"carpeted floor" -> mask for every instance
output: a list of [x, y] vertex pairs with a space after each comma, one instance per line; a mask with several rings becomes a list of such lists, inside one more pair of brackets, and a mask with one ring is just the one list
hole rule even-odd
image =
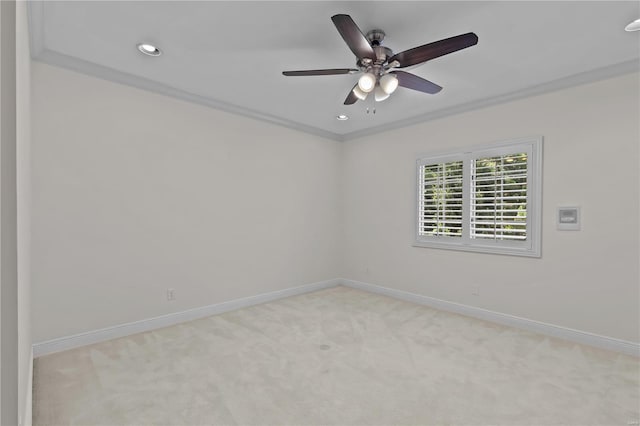
[[304, 425], [309, 424], [342, 425], [437, 425], [628, 425], [640, 421], [640, 361], [633, 357], [595, 349], [348, 288], [337, 287], [202, 319], [181, 325], [106, 342], [36, 359], [34, 369], [34, 425], [211, 425]]

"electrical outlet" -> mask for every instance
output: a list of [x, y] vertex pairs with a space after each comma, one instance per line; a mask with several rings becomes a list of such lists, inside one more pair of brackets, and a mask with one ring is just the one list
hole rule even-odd
[[481, 295], [480, 294], [480, 286], [474, 286], [472, 289], [472, 295], [477, 296]]
[[166, 293], [167, 301], [174, 301], [175, 299], [175, 289], [171, 288], [169, 288]]

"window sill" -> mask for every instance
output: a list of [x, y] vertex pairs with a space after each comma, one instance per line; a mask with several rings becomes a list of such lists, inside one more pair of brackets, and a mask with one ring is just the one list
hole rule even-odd
[[448, 250], [472, 252], [489, 254], [493, 254], [515, 256], [526, 257], [541, 258], [541, 252], [540, 248], [516, 247], [509, 247], [489, 245], [473, 244], [475, 245], [438, 242], [428, 241], [430, 242], [420, 241], [414, 241], [412, 245], [413, 247], [424, 248], [443, 249]]

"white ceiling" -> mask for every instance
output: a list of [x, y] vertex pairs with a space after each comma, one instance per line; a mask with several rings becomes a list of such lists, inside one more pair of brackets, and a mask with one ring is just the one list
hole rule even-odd
[[[604, 1], [466, 2], [447, 1], [403, 2], [390, 1], [316, 2], [223, 1], [199, 2], [142, 2], [48, 1], [30, 3], [32, 50], [34, 59], [258, 118], [341, 140], [481, 106], [639, 69], [640, 33], [626, 33], [623, 27], [640, 16], [640, 3]], [[409, 70], [444, 87], [440, 93], [432, 96], [400, 87], [387, 101], [376, 104], [377, 114], [365, 114], [369, 101], [345, 107], [343, 101], [359, 75], [284, 77], [282, 70], [354, 67], [355, 59], [330, 20], [332, 14], [350, 14], [364, 33], [377, 27], [388, 33], [384, 43], [396, 53], [419, 45], [471, 31], [479, 35], [478, 45], [434, 60]], [[151, 42], [162, 49], [163, 55], [156, 58], [144, 56], [135, 49], [138, 42]], [[337, 114], [348, 114], [349, 121], [336, 121]]]

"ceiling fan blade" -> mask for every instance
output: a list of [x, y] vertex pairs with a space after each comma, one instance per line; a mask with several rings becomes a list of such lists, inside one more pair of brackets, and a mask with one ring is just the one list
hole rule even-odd
[[288, 76], [314, 76], [329, 75], [348, 74], [352, 74], [359, 71], [358, 69], [351, 69], [346, 68], [342, 69], [330, 69], [312, 70], [290, 71], [283, 71], [283, 75]]
[[355, 103], [358, 99], [353, 90], [354, 90], [357, 85], [357, 83], [350, 91], [344, 102], [344, 105], [351, 105]]
[[349, 15], [339, 14], [331, 18], [338, 31], [348, 46], [358, 59], [368, 58], [374, 60], [376, 56], [374, 51], [367, 39]]
[[412, 74], [402, 71], [394, 71], [390, 74], [395, 74], [398, 79], [398, 85], [407, 88], [422, 92], [431, 94], [435, 94], [441, 91], [442, 87], [432, 82]]
[[395, 54], [388, 60], [389, 64], [395, 60], [399, 62], [399, 67], [402, 68], [422, 63], [438, 57], [452, 53], [462, 49], [470, 47], [477, 44], [478, 38], [474, 32], [464, 34], [441, 40], [427, 44]]

